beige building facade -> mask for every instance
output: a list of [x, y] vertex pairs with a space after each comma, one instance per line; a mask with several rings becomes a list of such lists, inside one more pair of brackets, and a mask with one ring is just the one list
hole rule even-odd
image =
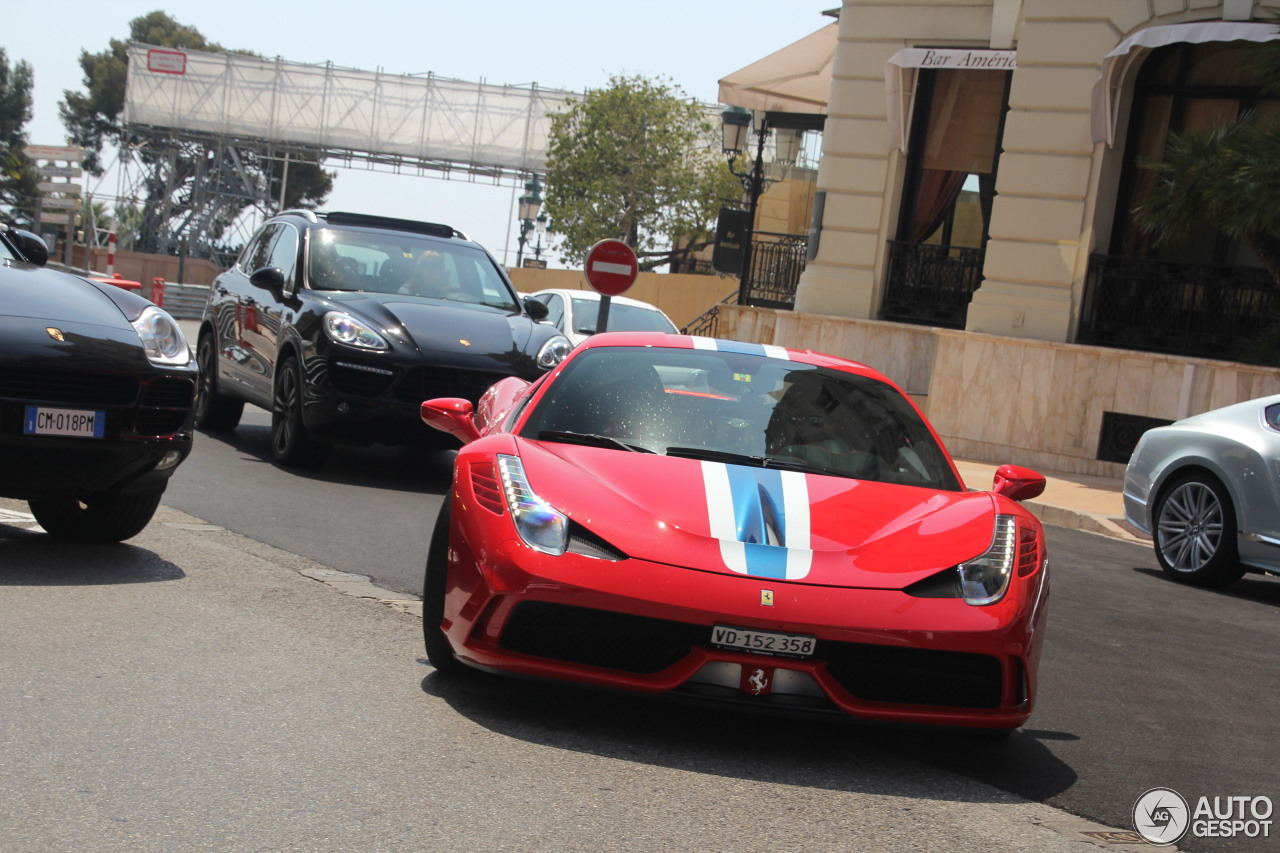
[[[797, 287], [794, 312], [726, 308], [719, 334], [839, 353], [879, 367], [920, 399], [953, 451], [994, 462], [1013, 462], [1078, 473], [1117, 475], [1124, 465], [1100, 452], [1108, 416], [1167, 421], [1251, 397], [1280, 392], [1280, 372], [1224, 359], [1079, 344], [1091, 297], [1122, 289], [1094, 272], [1116, 258], [1192, 260], [1208, 265], [1250, 266], [1241, 249], [1207, 233], [1199, 244], [1155, 253], [1129, 214], [1145, 183], [1144, 158], [1160, 158], [1166, 134], [1276, 105], [1238, 94], [1240, 50], [1277, 36], [1278, 0], [843, 0], [817, 183], [820, 215], [816, 247]], [[895, 251], [919, 260], [921, 248], [951, 264], [964, 253], [974, 267], [967, 307], [948, 328], [931, 328], [927, 315], [900, 324], [886, 306], [912, 310], [911, 296], [895, 299]], [[1212, 93], [1231, 89], [1233, 101]]]

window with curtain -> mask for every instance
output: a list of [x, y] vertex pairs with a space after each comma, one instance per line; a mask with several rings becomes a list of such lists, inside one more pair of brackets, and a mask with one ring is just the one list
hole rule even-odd
[[906, 189], [909, 203], [904, 206], [898, 239], [906, 241], [978, 248], [984, 245], [988, 230], [1010, 73], [1005, 71], [942, 69], [920, 71], [912, 144]]

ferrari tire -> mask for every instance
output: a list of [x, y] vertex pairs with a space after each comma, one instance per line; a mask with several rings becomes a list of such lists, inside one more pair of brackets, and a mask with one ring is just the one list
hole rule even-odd
[[206, 430], [218, 432], [230, 431], [238, 425], [242, 416], [244, 405], [243, 401], [221, 395], [217, 387], [217, 347], [214, 333], [207, 333], [200, 338], [197, 348], [197, 362], [199, 370], [198, 391], [195, 408], [195, 426]]
[[1205, 472], [1194, 472], [1177, 477], [1163, 491], [1154, 510], [1154, 543], [1157, 559], [1165, 573], [1177, 581], [1204, 587], [1221, 587], [1238, 580], [1245, 572], [1239, 561], [1234, 508], [1229, 493], [1220, 481]]
[[131, 538], [141, 532], [151, 520], [160, 502], [164, 489], [134, 494], [105, 493], [81, 498], [67, 497], [35, 499], [28, 502], [32, 514], [43, 529], [52, 536], [71, 541], [90, 543], [107, 543], [118, 542]]
[[329, 445], [311, 437], [303, 420], [303, 399], [305, 391], [301, 371], [296, 359], [290, 356], [282, 362], [278, 371], [275, 386], [271, 426], [271, 438], [272, 454], [276, 461], [285, 466], [301, 468], [314, 468], [322, 464], [329, 452]]
[[428, 553], [424, 577], [423, 602], [423, 627], [426, 656], [431, 665], [442, 675], [458, 675], [468, 668], [458, 661], [441, 627], [444, 611], [444, 599], [446, 587], [451, 509], [451, 493], [442, 502], [433, 531]]

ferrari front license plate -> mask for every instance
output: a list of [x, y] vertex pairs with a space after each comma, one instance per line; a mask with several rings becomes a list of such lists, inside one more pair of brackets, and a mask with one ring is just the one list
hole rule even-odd
[[712, 643], [718, 647], [760, 653], [794, 657], [807, 657], [813, 654], [816, 644], [816, 636], [772, 632], [718, 625], [712, 628]]
[[23, 432], [28, 435], [49, 435], [103, 438], [105, 434], [106, 411], [69, 410], [27, 405], [25, 411]]

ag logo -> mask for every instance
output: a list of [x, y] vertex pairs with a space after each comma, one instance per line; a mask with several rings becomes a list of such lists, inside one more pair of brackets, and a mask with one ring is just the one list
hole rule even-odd
[[1189, 827], [1189, 811], [1186, 800], [1177, 792], [1167, 788], [1153, 788], [1141, 795], [1135, 803], [1132, 816], [1134, 828], [1146, 841], [1156, 844], [1173, 844], [1180, 840]]

